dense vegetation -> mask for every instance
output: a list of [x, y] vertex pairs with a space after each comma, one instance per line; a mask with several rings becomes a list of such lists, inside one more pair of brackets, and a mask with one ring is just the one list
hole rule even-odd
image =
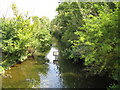
[[[119, 21], [118, 17], [120, 12], [119, 9], [119, 2], [78, 2], [74, 2], [70, 3], [64, 2], [63, 3], [59, 5], [60, 6], [56, 9], [58, 13], [58, 14], [51, 24], [52, 29], [51, 32], [52, 34], [58, 41], [62, 46], [61, 51], [62, 55], [66, 57], [67, 59], [75, 61], [85, 61], [85, 63], [84, 63], [87, 67], [89, 66], [88, 70], [93, 74], [97, 74], [102, 76], [107, 75], [110, 77], [111, 77], [118, 81], [119, 85], [120, 83], [120, 73], [120, 64], [119, 57], [120, 49], [119, 51], [120, 46], [119, 42], [120, 42], [118, 35], [120, 33], [118, 25], [119, 24], [118, 21]], [[113, 86], [116, 87], [120, 87], [118, 86]]]
[[13, 64], [24, 61], [29, 56], [36, 56], [34, 55], [41, 56], [45, 56], [46, 52], [47, 53], [51, 46], [51, 38], [48, 28], [49, 30], [49, 24], [50, 22], [48, 18], [44, 17], [40, 18], [36, 16], [30, 17], [28, 17], [27, 13], [23, 14], [20, 13], [17, 9], [16, 5], [14, 3], [12, 6], [12, 9], [14, 13], [15, 18], [0, 18], [0, 25], [2, 32], [2, 60], [1, 65], [2, 63], [3, 68], [6, 68], [12, 65]]
[[2, 67], [0, 66], [3, 69], [8, 67], [15, 63], [24, 61], [28, 56], [45, 56], [45, 55], [50, 48], [51, 46], [51, 36], [55, 38], [58, 42], [58, 44], [60, 47], [60, 52], [62, 56], [66, 57], [66, 60], [70, 60], [76, 62], [84, 62], [85, 67], [87, 68], [92, 75], [108, 76], [114, 79], [115, 81], [116, 79], [118, 83], [117, 85], [113, 85], [112, 88], [120, 88], [119, 83], [120, 85], [120, 59], [119, 61], [120, 55], [119, 56], [120, 51], [119, 28], [119, 22], [118, 24], [119, 18], [118, 18], [120, 11], [119, 2], [68, 2], [64, 2], [60, 4], [56, 10], [59, 14], [50, 22], [48, 18], [44, 17], [40, 18], [36, 16], [30, 17], [28, 17], [27, 13], [25, 14], [21, 14], [17, 9], [15, 4], [12, 5], [12, 9], [15, 16], [14, 18], [0, 18], [0, 40], [2, 37], [2, 46], [0, 43], [0, 48], [2, 48], [2, 60], [0, 63], [1, 65], [2, 63]]

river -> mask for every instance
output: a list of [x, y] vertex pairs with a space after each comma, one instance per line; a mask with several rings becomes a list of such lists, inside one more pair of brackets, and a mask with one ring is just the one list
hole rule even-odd
[[49, 62], [44, 63], [45, 59], [38, 58], [37, 60], [31, 59], [29, 59], [20, 64], [17, 64], [15, 65], [5, 72], [5, 76], [2, 79], [2, 87], [5, 88], [93, 88], [93, 87], [97, 88], [104, 87], [108, 86], [108, 83], [105, 78], [97, 77], [99, 76], [93, 77], [87, 77], [86, 72], [82, 70], [82, 68], [79, 64], [75, 64], [63, 59], [55, 60], [55, 56], [53, 56], [53, 51], [59, 51], [54, 47], [52, 47], [50, 51], [45, 58], [49, 60]]

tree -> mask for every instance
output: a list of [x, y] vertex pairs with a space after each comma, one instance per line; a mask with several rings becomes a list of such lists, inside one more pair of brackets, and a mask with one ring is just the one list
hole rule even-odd
[[0, 20], [0, 24], [2, 32], [2, 41], [3, 39], [2, 46], [2, 52], [3, 60], [2, 65], [3, 63], [4, 68], [6, 68], [11, 65], [17, 62], [21, 62], [25, 60], [29, 56], [35, 54], [36, 51], [37, 55], [42, 55], [39, 53], [43, 53], [42, 56], [46, 56], [45, 55], [50, 48], [51, 44], [50, 39], [51, 41], [51, 37], [49, 31], [49, 20], [45, 17], [41, 18], [34, 16], [29, 18], [27, 14], [23, 14], [19, 13], [15, 4], [13, 4], [12, 7], [15, 17], [13, 18], [1, 18]]

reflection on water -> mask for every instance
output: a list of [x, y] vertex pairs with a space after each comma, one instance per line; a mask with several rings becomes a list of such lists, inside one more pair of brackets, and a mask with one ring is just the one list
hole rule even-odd
[[30, 87], [35, 88], [62, 88], [63, 84], [62, 86], [62, 79], [61, 79], [58, 67], [58, 65], [53, 63], [53, 60], [55, 60], [55, 56], [53, 56], [53, 51], [59, 51], [56, 48], [52, 47], [50, 51], [46, 57], [49, 61], [49, 62], [45, 64], [46, 63], [41, 63], [44, 61], [38, 60], [27, 60], [21, 64], [17, 64], [9, 70], [8, 69], [5, 73], [5, 75], [3, 79], [3, 88], [32, 88]]
[[49, 64], [49, 69], [46, 75], [41, 74], [40, 77], [40, 83], [41, 81], [40, 86], [42, 88], [62, 88], [63, 87], [62, 83], [62, 79], [61, 79], [58, 67], [59, 66], [53, 63], [55, 59], [55, 56], [53, 56], [53, 52], [55, 51], [59, 51], [55, 48], [53, 46], [50, 51], [46, 57], [49, 61], [48, 66]]
[[52, 47], [50, 51], [47, 55], [46, 58], [51, 62], [49, 63], [53, 63], [53, 60], [55, 60], [55, 56], [53, 56], [53, 52], [56, 51], [58, 51], [58, 49], [54, 47]]
[[48, 65], [46, 64], [42, 64], [42, 61], [31, 60], [27, 60], [25, 61], [21, 64], [17, 64], [13, 67], [11, 67], [11, 69], [6, 71], [5, 74], [5, 75], [2, 79], [2, 87], [5, 88], [30, 88], [35, 87], [40, 84], [40, 82], [39, 73], [46, 74], [46, 73], [48, 69]]
[[55, 56], [53, 56], [53, 51], [58, 51], [56, 48], [52, 47], [50, 51], [46, 57], [49, 61], [48, 63], [43, 63], [44, 59], [42, 60], [27, 60], [21, 64], [17, 64], [9, 70], [8, 69], [5, 73], [5, 75], [2, 81], [3, 88], [95, 88], [93, 87], [98, 88], [105, 87], [109, 85], [108, 82], [109, 80], [105, 78], [102, 78], [98, 76], [93, 76], [87, 77], [87, 72], [82, 69], [84, 68], [79, 65], [81, 64], [76, 64], [69, 61], [60, 57], [59, 60], [55, 60]]
[[71, 62], [71, 61], [64, 59], [66, 58], [60, 57], [59, 60], [60, 58], [59, 63], [59, 68], [60, 66], [59, 70], [61, 74], [62, 79], [64, 87], [69, 88], [105, 88], [109, 86], [110, 84], [111, 82], [112, 84], [112, 79], [111, 79], [107, 77], [101, 77], [97, 75], [90, 75], [90, 73], [84, 69], [86, 68], [82, 66], [79, 65], [81, 64]]
[[40, 85], [41, 88], [62, 88], [61, 78], [59, 74], [59, 71], [56, 65], [49, 63], [49, 69], [47, 73], [47, 75], [40, 75], [41, 84]]

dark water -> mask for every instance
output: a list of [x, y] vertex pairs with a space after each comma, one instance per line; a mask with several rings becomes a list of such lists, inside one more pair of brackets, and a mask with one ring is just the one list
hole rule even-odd
[[44, 59], [33, 60], [27, 60], [21, 64], [17, 64], [13, 67], [11, 67], [11, 69], [6, 71], [5, 74], [5, 75], [2, 79], [2, 87], [5, 88], [87, 88], [98, 87], [98, 88], [102, 87], [106, 87], [108, 84], [109, 83], [105, 79], [98, 76], [92, 77], [87, 77], [87, 75], [85, 71], [83, 71], [82, 66], [81, 68], [80, 64], [76, 64], [69, 62], [66, 60], [62, 59], [54, 61], [52, 61], [56, 59], [55, 58], [53, 55], [53, 51], [58, 51], [58, 50], [52, 47], [49, 53], [46, 58], [50, 60], [49, 61], [48, 63], [44, 63]]

